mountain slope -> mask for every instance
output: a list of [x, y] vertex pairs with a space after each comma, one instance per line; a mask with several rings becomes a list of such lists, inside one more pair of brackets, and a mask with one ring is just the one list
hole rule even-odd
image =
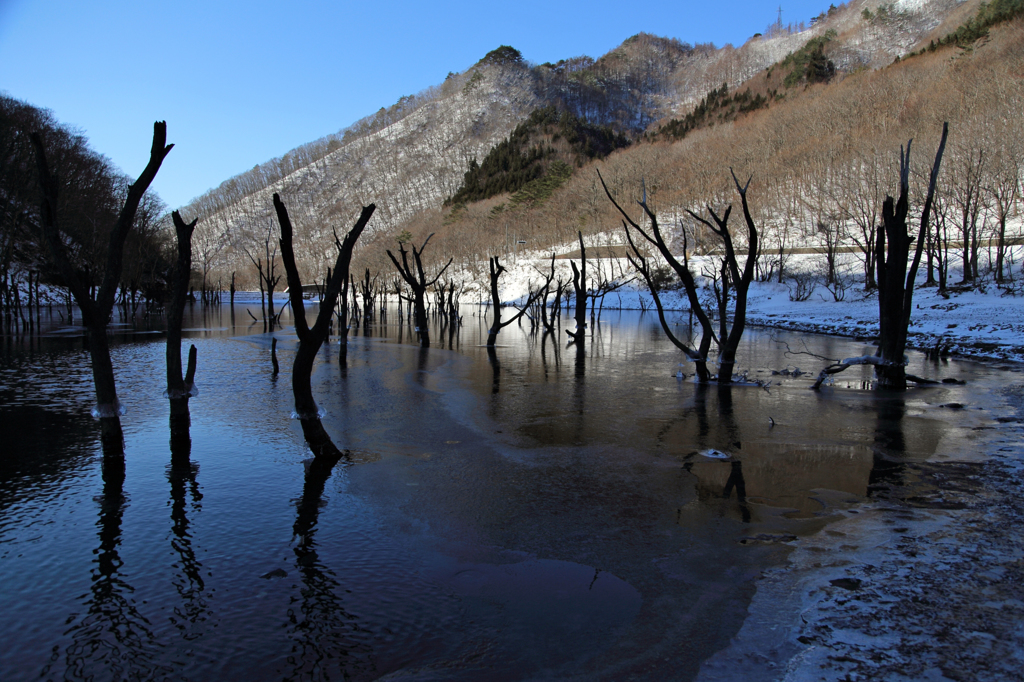
[[730, 91], [764, 76], [772, 65], [830, 31], [835, 37], [822, 52], [841, 74], [881, 66], [913, 48], [963, 8], [956, 0], [901, 0], [882, 9], [870, 2], [854, 2], [824, 14], [810, 28], [777, 26], [737, 47], [694, 46], [641, 33], [597, 60], [581, 57], [530, 67], [513, 48], [501, 47], [461, 74], [452, 74], [444, 83], [368, 118], [338, 136], [306, 146], [306, 154], [294, 154], [288, 163], [270, 164], [277, 172], [242, 174], [184, 208], [187, 217], [200, 216], [199, 238], [211, 270], [248, 270], [243, 250], [262, 244], [274, 230], [269, 195], [279, 191], [296, 215], [301, 266], [311, 272], [325, 268], [331, 252], [334, 226], [343, 226], [361, 205], [375, 201], [379, 208], [367, 236], [397, 234], [412, 222], [429, 223], [443, 202], [457, 193], [472, 163], [479, 163], [537, 108], [553, 106], [594, 124], [611, 126], [617, 133], [635, 135], [690, 111], [708, 93], [726, 83]]

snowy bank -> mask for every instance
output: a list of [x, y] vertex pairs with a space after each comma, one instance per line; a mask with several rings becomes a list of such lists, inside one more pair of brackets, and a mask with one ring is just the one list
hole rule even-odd
[[[952, 287], [942, 296], [934, 286], [924, 287], [925, 273], [922, 266], [914, 294], [915, 311], [908, 334], [908, 347], [919, 350], [944, 349], [951, 355], [972, 358], [1024, 362], [1024, 298], [997, 287], [989, 277], [972, 288]], [[846, 284], [840, 301], [822, 284], [811, 283], [807, 300], [793, 301], [795, 282], [787, 278], [783, 284], [753, 281], [749, 290], [747, 324], [796, 331], [835, 335], [872, 340], [878, 335], [878, 296], [854, 280], [860, 264], [852, 254], [844, 254], [840, 269]], [[619, 280], [626, 284], [607, 295], [596, 305], [611, 309], [654, 309], [651, 295], [624, 258], [587, 258], [588, 277], [591, 291], [602, 281]], [[502, 299], [507, 302], [520, 301], [550, 267], [550, 256], [531, 251], [508, 263], [500, 284]], [[680, 291], [665, 291], [661, 296], [670, 320], [685, 319], [688, 306], [685, 295]], [[791, 255], [786, 272], [805, 275], [816, 273], [823, 255]], [[557, 276], [571, 282], [569, 261], [565, 256], [573, 252], [568, 244], [555, 261]], [[697, 274], [709, 267], [711, 258], [691, 258], [690, 269]], [[483, 302], [483, 288], [462, 299], [466, 302]], [[962, 273], [950, 271], [951, 282], [959, 282]], [[604, 243], [595, 238], [595, 246]]]

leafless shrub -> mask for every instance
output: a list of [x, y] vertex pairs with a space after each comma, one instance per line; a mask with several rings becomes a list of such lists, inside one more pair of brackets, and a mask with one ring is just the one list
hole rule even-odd
[[820, 280], [818, 274], [812, 271], [791, 271], [786, 283], [789, 293], [789, 297], [790, 301], [799, 302], [807, 301], [812, 295]]

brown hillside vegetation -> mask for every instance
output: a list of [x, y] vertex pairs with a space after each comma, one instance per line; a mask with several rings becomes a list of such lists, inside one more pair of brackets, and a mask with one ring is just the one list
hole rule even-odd
[[[594, 168], [599, 167], [614, 195], [625, 199], [638, 196], [642, 179], [646, 184], [650, 204], [665, 218], [731, 202], [729, 168], [742, 177], [753, 176], [750, 192], [755, 220], [764, 225], [764, 254], [835, 238], [837, 232], [849, 245], [868, 246], [885, 193], [897, 186], [896, 163], [899, 147], [913, 137], [916, 149], [934, 149], [944, 121], [950, 121], [950, 144], [940, 182], [939, 223], [949, 239], [966, 242], [999, 224], [1000, 204], [995, 187], [1013, 186], [1012, 196], [1019, 196], [1024, 147], [1024, 21], [1018, 20], [996, 27], [966, 50], [949, 45], [875, 70], [862, 69], [826, 82], [779, 90], [780, 96], [767, 108], [738, 116], [735, 121], [695, 130], [678, 142], [643, 142], [579, 169], [543, 204], [495, 211], [508, 195], [468, 205], [454, 217], [440, 209], [421, 212], [402, 227], [419, 240], [434, 231], [431, 256], [441, 262], [453, 258], [465, 268], [512, 250], [514, 241], [525, 240], [530, 249], [544, 249], [571, 242], [578, 229], [588, 234], [618, 231], [619, 221], [603, 194]], [[365, 267], [387, 271], [380, 259], [385, 244], [393, 243], [394, 235], [379, 234], [362, 246], [360, 257]], [[764, 72], [748, 85], [756, 92], [766, 92], [778, 75]], [[914, 173], [924, 176], [929, 159], [922, 153], [913, 157]], [[687, 225], [698, 247], [702, 244], [701, 231]], [[1011, 200], [1002, 213], [1016, 209]]]

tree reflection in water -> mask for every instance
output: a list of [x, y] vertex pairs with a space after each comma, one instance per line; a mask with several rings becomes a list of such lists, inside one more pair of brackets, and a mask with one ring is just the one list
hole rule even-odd
[[878, 407], [872, 463], [868, 484], [869, 491], [901, 482], [906, 466], [904, 459], [907, 450], [903, 422], [907, 410], [903, 392], [882, 392], [882, 396], [878, 403]]
[[[122, 518], [128, 502], [123, 489], [125, 477], [123, 450], [112, 452], [104, 451], [103, 470], [103, 491], [99, 499], [100, 511], [97, 523], [99, 542], [84, 616], [74, 613], [67, 622], [72, 626], [65, 632], [72, 640], [66, 651], [66, 669], [63, 675], [64, 679], [152, 679], [170, 674], [173, 670], [155, 663], [161, 648], [154, 635], [149, 621], [139, 612], [132, 596], [134, 589], [126, 580], [119, 553]], [[43, 672], [43, 677], [49, 677], [49, 665]], [[52, 660], [59, 658], [56, 651]]]
[[554, 358], [554, 370], [557, 374], [560, 370], [560, 360], [558, 343], [556, 334], [552, 331], [544, 331], [541, 338], [540, 354], [545, 380], [549, 379], [550, 375], [550, 369], [547, 357], [546, 347], [548, 339], [551, 338]]
[[491, 391], [492, 395], [496, 395], [500, 392], [501, 374], [501, 366], [494, 346], [487, 346], [487, 355], [489, 364], [491, 365], [493, 374]]
[[201, 564], [196, 556], [188, 517], [189, 505], [192, 512], [200, 512], [203, 496], [197, 482], [198, 464], [191, 461], [190, 417], [187, 408], [184, 414], [172, 414], [170, 418], [170, 433], [171, 461], [167, 474], [171, 489], [172, 547], [179, 557], [174, 578], [174, 586], [181, 600], [181, 604], [175, 607], [172, 622], [185, 640], [190, 641], [202, 636], [199, 626], [209, 618], [209, 612]]
[[298, 501], [293, 533], [298, 541], [294, 549], [296, 565], [302, 584], [300, 598], [293, 598], [293, 606], [288, 609], [288, 625], [293, 644], [287, 661], [292, 670], [284, 674], [291, 680], [313, 680], [344, 679], [373, 677], [374, 666], [370, 656], [371, 649], [355, 617], [346, 612], [340, 595], [343, 591], [334, 572], [323, 565], [317, 551], [317, 523], [325, 486], [335, 466], [345, 456], [339, 453], [337, 457], [317, 456], [307, 462], [302, 496]]
[[[717, 385], [717, 417], [714, 421], [720, 431], [711, 441], [711, 420], [708, 414], [708, 384], [698, 383], [695, 387], [694, 408], [692, 412], [697, 421], [697, 445], [699, 452], [711, 448], [724, 450], [731, 454], [730, 459], [723, 461], [711, 461], [700, 463], [706, 467], [720, 467], [729, 466], [729, 474], [720, 496], [710, 486], [710, 480], [702, 481], [700, 475], [694, 471], [694, 458], [699, 456], [697, 452], [688, 454], [683, 469], [698, 477], [697, 491], [698, 498], [705, 502], [714, 497], [730, 500], [735, 490], [738, 511], [743, 523], [751, 523], [752, 513], [748, 502], [742, 461], [738, 453], [742, 448], [741, 434], [733, 410], [733, 385]], [[659, 435], [659, 442], [674, 424], [670, 421]]]

